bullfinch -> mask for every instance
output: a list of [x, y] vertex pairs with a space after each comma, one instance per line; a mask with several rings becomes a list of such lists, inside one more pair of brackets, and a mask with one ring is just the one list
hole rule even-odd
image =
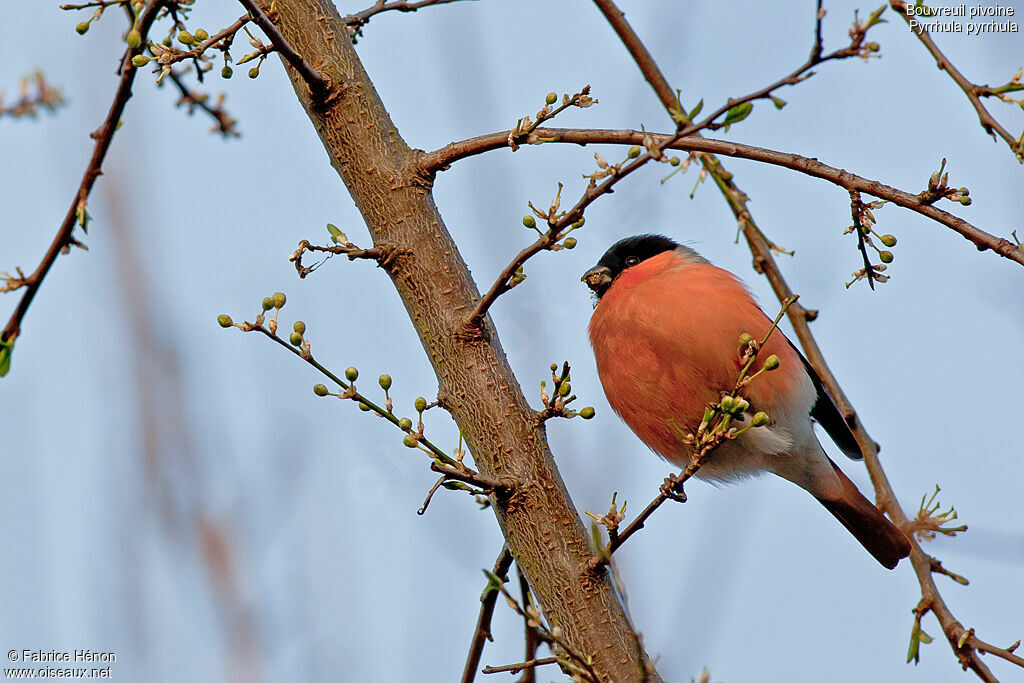
[[[650, 449], [681, 468], [690, 464], [691, 447], [680, 434], [696, 434], [706, 408], [734, 388], [742, 367], [737, 349], [743, 332], [761, 341], [773, 323], [761, 310], [744, 284], [731, 273], [715, 266], [689, 248], [661, 235], [641, 235], [620, 240], [582, 278], [598, 298], [588, 330], [602, 387], [612, 408]], [[807, 360], [778, 329], [774, 331], [757, 357], [778, 356], [779, 368], [756, 376], [742, 391], [754, 411], [764, 411], [770, 419], [767, 425], [750, 428], [733, 440], [726, 440], [709, 453], [695, 476], [715, 482], [730, 482], [767, 471], [785, 478], [809, 492], [885, 567], [891, 569], [911, 551], [909, 541], [825, 454], [811, 426], [816, 420], [845, 454], [855, 461], [863, 457], [851, 430]]]

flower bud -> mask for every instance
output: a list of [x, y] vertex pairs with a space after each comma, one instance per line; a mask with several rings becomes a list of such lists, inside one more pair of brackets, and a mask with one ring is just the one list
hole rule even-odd
[[780, 360], [777, 355], [773, 354], [766, 358], [763, 365], [763, 370], [768, 371], [772, 371], [776, 369], [780, 366]]
[[231, 317], [225, 314], [222, 314], [217, 317], [217, 321], [219, 325], [223, 328], [227, 328], [232, 326], [233, 322]]
[[248, 76], [250, 79], [254, 79], [258, 77], [259, 73], [259, 68], [257, 67], [252, 67], [248, 72]]
[[413, 448], [417, 447], [417, 439], [410, 435], [406, 435], [403, 439], [403, 443], [406, 447]]
[[143, 55], [137, 55], [132, 58], [132, 63], [135, 67], [140, 68], [146, 66], [152, 59]]
[[555, 92], [551, 92], [546, 95], [545, 101], [547, 105], [554, 105], [557, 100], [557, 95]]
[[316, 384], [313, 388], [314, 394], [321, 397], [328, 395], [328, 391], [327, 387], [323, 384]]
[[522, 221], [524, 226], [530, 229], [536, 229], [536, 219], [532, 216], [528, 215], [523, 217]]
[[897, 243], [897, 238], [889, 233], [885, 235], [881, 236], [880, 240], [884, 246], [889, 247], [894, 247]]
[[639, 146], [633, 145], [629, 150], [627, 155], [629, 159], [634, 159], [639, 157], [641, 151]]
[[723, 412], [730, 413], [734, 411], [736, 403], [735, 399], [731, 396], [723, 396], [720, 402], [719, 407]]
[[426, 408], [427, 403], [424, 397], [418, 397], [415, 399], [414, 406], [416, 411], [422, 413]]
[[77, 24], [75, 28], [76, 32], [80, 35], [84, 35], [88, 31], [90, 27], [90, 21], [84, 21], [78, 24]]
[[572, 224], [573, 229], [578, 229], [584, 225], [585, 223], [585, 217], [581, 217], [580, 219]]
[[574, 237], [569, 237], [564, 240], [563, 245], [566, 249], [572, 249], [577, 245], [577, 241]]
[[290, 343], [295, 346], [301, 346], [303, 342], [303, 337], [300, 333], [296, 332], [292, 332], [289, 338]]
[[408, 417], [404, 417], [399, 420], [399, 427], [404, 431], [410, 431], [412, 428], [412, 422]]
[[222, 78], [226, 79], [230, 79], [233, 74], [233, 70], [230, 66], [226, 65], [221, 69], [221, 74]]
[[347, 380], [351, 382], [355, 382], [358, 377], [358, 370], [354, 367], [348, 367], [345, 371], [345, 376]]
[[558, 389], [558, 393], [560, 396], [565, 397], [569, 395], [571, 391], [571, 387], [570, 383], [566, 381], [567, 382], [562, 382]]
[[389, 390], [392, 385], [392, 378], [387, 374], [382, 374], [379, 378], [379, 384], [382, 389], [386, 391]]
[[134, 48], [139, 46], [141, 43], [141, 35], [139, 31], [134, 27], [126, 36], [126, 41], [128, 45]]
[[194, 35], [195, 39], [201, 42], [205, 41], [210, 37], [207, 31], [201, 28], [197, 29]]
[[283, 308], [286, 302], [286, 295], [282, 292], [275, 292], [272, 296], [273, 307], [278, 309]]
[[758, 427], [766, 425], [769, 423], [769, 419], [766, 413], [758, 411], [753, 417], [751, 425], [753, 427]]
[[894, 256], [892, 252], [885, 250], [886, 251], [881, 251], [879, 255], [882, 262], [885, 263], [890, 263], [894, 260]]
[[186, 45], [191, 45], [195, 43], [195, 39], [192, 34], [187, 31], [181, 31], [177, 37], [178, 41]]
[[273, 299], [270, 297], [265, 297], [262, 301], [262, 307], [263, 311], [268, 311], [274, 307]]
[[358, 406], [361, 411], [368, 412], [371, 410], [371, 407], [367, 404], [361, 401], [358, 404]]
[[587, 406], [580, 410], [578, 414], [582, 418], [587, 420], [592, 419], [595, 415], [595, 408]]
[[552, 373], [556, 372], [558, 368], [558, 367], [557, 363], [553, 363], [550, 365], [550, 369]]
[[306, 330], [306, 326], [304, 322], [300, 320], [294, 322], [293, 326], [293, 330], [300, 335], [304, 334]]
[[675, 167], [679, 166], [681, 162], [680, 161], [679, 157], [672, 157], [669, 162], [671, 166]]

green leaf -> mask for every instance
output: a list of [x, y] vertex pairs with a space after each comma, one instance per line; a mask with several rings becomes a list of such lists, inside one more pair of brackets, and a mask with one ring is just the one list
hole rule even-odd
[[338, 243], [343, 234], [341, 230], [334, 225], [335, 224], [327, 223], [327, 229], [335, 243]]
[[0, 342], [0, 377], [3, 377], [7, 375], [10, 369], [14, 343]]
[[692, 122], [695, 117], [702, 111], [704, 105], [704, 101], [702, 98], [693, 109], [689, 112], [688, 119]]
[[879, 17], [884, 12], [888, 5], [882, 5], [869, 16], [866, 26], [867, 29], [877, 24], [883, 23], [887, 23], [887, 21]]
[[743, 120], [750, 114], [753, 108], [753, 104], [750, 102], [743, 102], [732, 107], [727, 113], [723, 123], [727, 132], [730, 126], [730, 125]]
[[490, 592], [495, 590], [499, 590], [503, 583], [502, 579], [493, 572], [486, 569], [482, 569], [483, 572], [488, 579], [488, 584], [485, 588], [485, 592]]
[[775, 107], [780, 110], [786, 106], [787, 102], [778, 97], [772, 96], [771, 99]]

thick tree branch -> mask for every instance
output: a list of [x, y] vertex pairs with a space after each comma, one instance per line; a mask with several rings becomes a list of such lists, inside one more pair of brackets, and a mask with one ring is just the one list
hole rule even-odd
[[[925, 197], [899, 190], [880, 182], [868, 179], [828, 165], [812, 158], [743, 144], [699, 137], [686, 137], [678, 139], [666, 134], [652, 134], [629, 130], [540, 128], [534, 132], [530, 142], [538, 143], [607, 144], [632, 145], [642, 144], [646, 135], [658, 142], [675, 140], [668, 145], [669, 149], [707, 153], [751, 160], [791, 169], [832, 183], [849, 191], [859, 191], [893, 203], [921, 214], [950, 228], [971, 242], [980, 250], [990, 249], [1001, 256], [1024, 266], [1024, 251], [1010, 241], [985, 232], [962, 219], [936, 207]], [[449, 165], [459, 159], [493, 150], [507, 147], [508, 130], [453, 143], [421, 157], [420, 164], [426, 173]]]
[[910, 26], [911, 17], [906, 12], [907, 4], [901, 0], [890, 0], [890, 7], [907, 23], [911, 30], [934, 58], [939, 69], [944, 70], [964, 93], [977, 113], [980, 123], [984, 130], [994, 138], [998, 134], [1007, 144], [1018, 160], [1024, 161], [1024, 133], [1018, 139], [1008, 132], [990, 113], [981, 101], [981, 94], [990, 90], [987, 86], [979, 86], [968, 80], [950, 61], [934, 42], [929, 33], [920, 27]]
[[471, 341], [458, 334], [480, 296], [431, 196], [429, 179], [418, 171], [415, 152], [403, 141], [354, 51], [343, 19], [329, 0], [276, 0], [278, 27], [286, 41], [316, 64], [321, 73], [338, 87], [331, 99], [315, 103], [299, 73], [287, 70], [295, 91], [321, 138], [332, 164], [345, 182], [368, 227], [375, 249], [397, 248], [396, 257], [382, 264], [404, 303], [437, 376], [440, 396], [461, 430], [481, 476], [523, 482], [509, 497], [491, 495], [491, 504], [510, 548], [526, 574], [545, 615], [559, 624], [566, 644], [593, 661], [593, 668], [607, 679], [631, 680], [646, 664], [609, 577], [586, 572], [591, 555], [588, 536], [554, 465], [543, 430], [514, 377], [490, 321], [485, 318], [486, 336]]
[[[101, 168], [126, 105], [132, 93], [133, 84], [138, 70], [132, 63], [132, 58], [141, 53], [141, 48], [128, 46], [120, 62], [120, 79], [112, 104], [101, 126], [93, 135], [95, 142], [93, 153], [64, 220], [42, 260], [33, 273], [19, 283], [24, 291], [18, 304], [0, 335], [0, 342], [10, 344], [19, 336], [21, 323], [42, 283], [61, 252], [76, 241], [73, 236], [74, 227], [85, 214], [87, 201], [96, 180], [101, 174]], [[164, 6], [163, 0], [152, 0], [142, 12], [136, 25], [141, 37], [141, 45], [145, 45], [148, 33], [159, 12]]]

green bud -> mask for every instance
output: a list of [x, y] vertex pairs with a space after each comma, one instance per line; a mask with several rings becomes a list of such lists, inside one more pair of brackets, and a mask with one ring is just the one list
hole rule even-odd
[[300, 320], [294, 322], [293, 326], [293, 330], [300, 335], [304, 334], [306, 330], [306, 326], [304, 322]]
[[780, 366], [780, 360], [777, 355], [772, 354], [764, 360], [763, 369], [766, 371], [772, 371], [776, 369]]
[[383, 390], [388, 391], [392, 385], [392, 378], [387, 374], [382, 374], [379, 378], [379, 385]]
[[571, 387], [570, 383], [566, 381], [567, 382], [562, 382], [558, 389], [558, 394], [563, 397], [568, 396], [571, 391]]
[[274, 307], [273, 299], [270, 297], [265, 297], [262, 301], [262, 307], [263, 311], [268, 311]]
[[581, 217], [580, 219], [572, 224], [573, 229], [578, 229], [584, 225], [585, 223], [585, 217]]
[[173, 46], [172, 45], [172, 41], [171, 39], [168, 35], [167, 37], [163, 38], [161, 42], [164, 46], [169, 47]]
[[595, 408], [587, 406], [580, 410], [578, 414], [582, 418], [587, 420], [592, 419], [595, 415]]
[[302, 345], [303, 341], [303, 337], [299, 332], [294, 332], [290, 334], [289, 340], [291, 344], [297, 347]]
[[354, 367], [348, 367], [345, 371], [345, 376], [347, 380], [351, 382], [355, 382], [358, 377], [358, 370]]
[[889, 247], [894, 247], [897, 243], [897, 238], [890, 234], [886, 234], [881, 237], [880, 240], [884, 246]]
[[133, 28], [126, 36], [126, 41], [128, 45], [134, 48], [138, 47], [141, 43], [141, 34], [137, 29]]
[[426, 408], [427, 403], [424, 397], [418, 397], [415, 399], [414, 406], [416, 411], [422, 413]]
[[283, 308], [286, 302], [286, 295], [282, 292], [275, 292], [272, 296], [273, 307], [278, 309]]
[[750, 407], [750, 403], [741, 397], [736, 397], [733, 409], [733, 412], [737, 413], [741, 413], [745, 411]]
[[758, 411], [753, 417], [752, 422], [752, 427], [759, 427], [768, 424], [769, 420], [768, 416], [763, 412]]
[[553, 363], [550, 365], [550, 369], [552, 373], [556, 372], [558, 368], [558, 367], [557, 363]]
[[90, 21], [84, 21], [76, 25], [75, 29], [78, 34], [83, 35], [89, 30], [90, 25]]
[[252, 67], [248, 72], [248, 77], [252, 79], [254, 79], [258, 77], [259, 73], [259, 68], [257, 67]]
[[177, 37], [178, 41], [186, 45], [191, 45], [195, 43], [195, 39], [192, 34], [187, 31], [181, 31]]
[[230, 66], [226, 65], [222, 69], [221, 74], [223, 79], [230, 79], [233, 74], [233, 70]]
[[406, 435], [403, 439], [403, 443], [406, 447], [413, 448], [417, 447], [417, 439], [410, 435]]
[[225, 314], [222, 314], [217, 317], [217, 321], [219, 325], [223, 328], [227, 328], [232, 326], [233, 322], [231, 317]]
[[528, 215], [523, 217], [522, 221], [524, 226], [530, 229], [536, 228], [536, 219], [532, 216]]
[[633, 145], [629, 150], [627, 155], [629, 159], [634, 159], [640, 156], [641, 150], [639, 146]]
[[969, 206], [971, 205], [973, 200], [969, 197], [964, 196], [958, 201], [964, 206]]
[[865, 47], [871, 52], [878, 52], [881, 46], [876, 42], [869, 42]]
[[201, 42], [205, 41], [210, 37], [207, 31], [201, 28], [195, 31], [195, 39]]
[[557, 100], [557, 95], [555, 92], [551, 92], [546, 95], [545, 100], [546, 104], [550, 105], [554, 104]]
[[367, 404], [363, 402], [360, 401], [358, 405], [359, 409], [362, 411], [367, 412], [371, 410], [371, 407]]
[[313, 388], [314, 394], [321, 397], [328, 395], [328, 391], [327, 387], [323, 384], [316, 384]]
[[969, 189], [965, 187], [961, 187], [960, 189], [959, 187], [959, 194], [962, 196], [968, 196], [969, 194]]
[[146, 66], [152, 59], [143, 55], [137, 55], [132, 58], [132, 63], [135, 67], [140, 68]]
[[671, 166], [675, 167], [679, 166], [681, 162], [679, 157], [672, 157], [669, 162]]
[[566, 249], [572, 249], [577, 245], [577, 241], [574, 237], [569, 237], [564, 240], [563, 245]]
[[404, 417], [399, 420], [399, 427], [404, 431], [410, 431], [412, 428], [412, 422], [408, 417]]
[[887, 250], [885, 251], [881, 251], [879, 255], [882, 262], [887, 264], [892, 262], [894, 260], [894, 256], [892, 252]]
[[753, 341], [753, 337], [748, 333], [745, 332], [740, 335], [738, 342], [738, 352], [741, 358], [747, 350], [749, 345]]
[[735, 410], [736, 400], [732, 396], [724, 396], [721, 400], [719, 406], [722, 411], [727, 413], [731, 413]]

